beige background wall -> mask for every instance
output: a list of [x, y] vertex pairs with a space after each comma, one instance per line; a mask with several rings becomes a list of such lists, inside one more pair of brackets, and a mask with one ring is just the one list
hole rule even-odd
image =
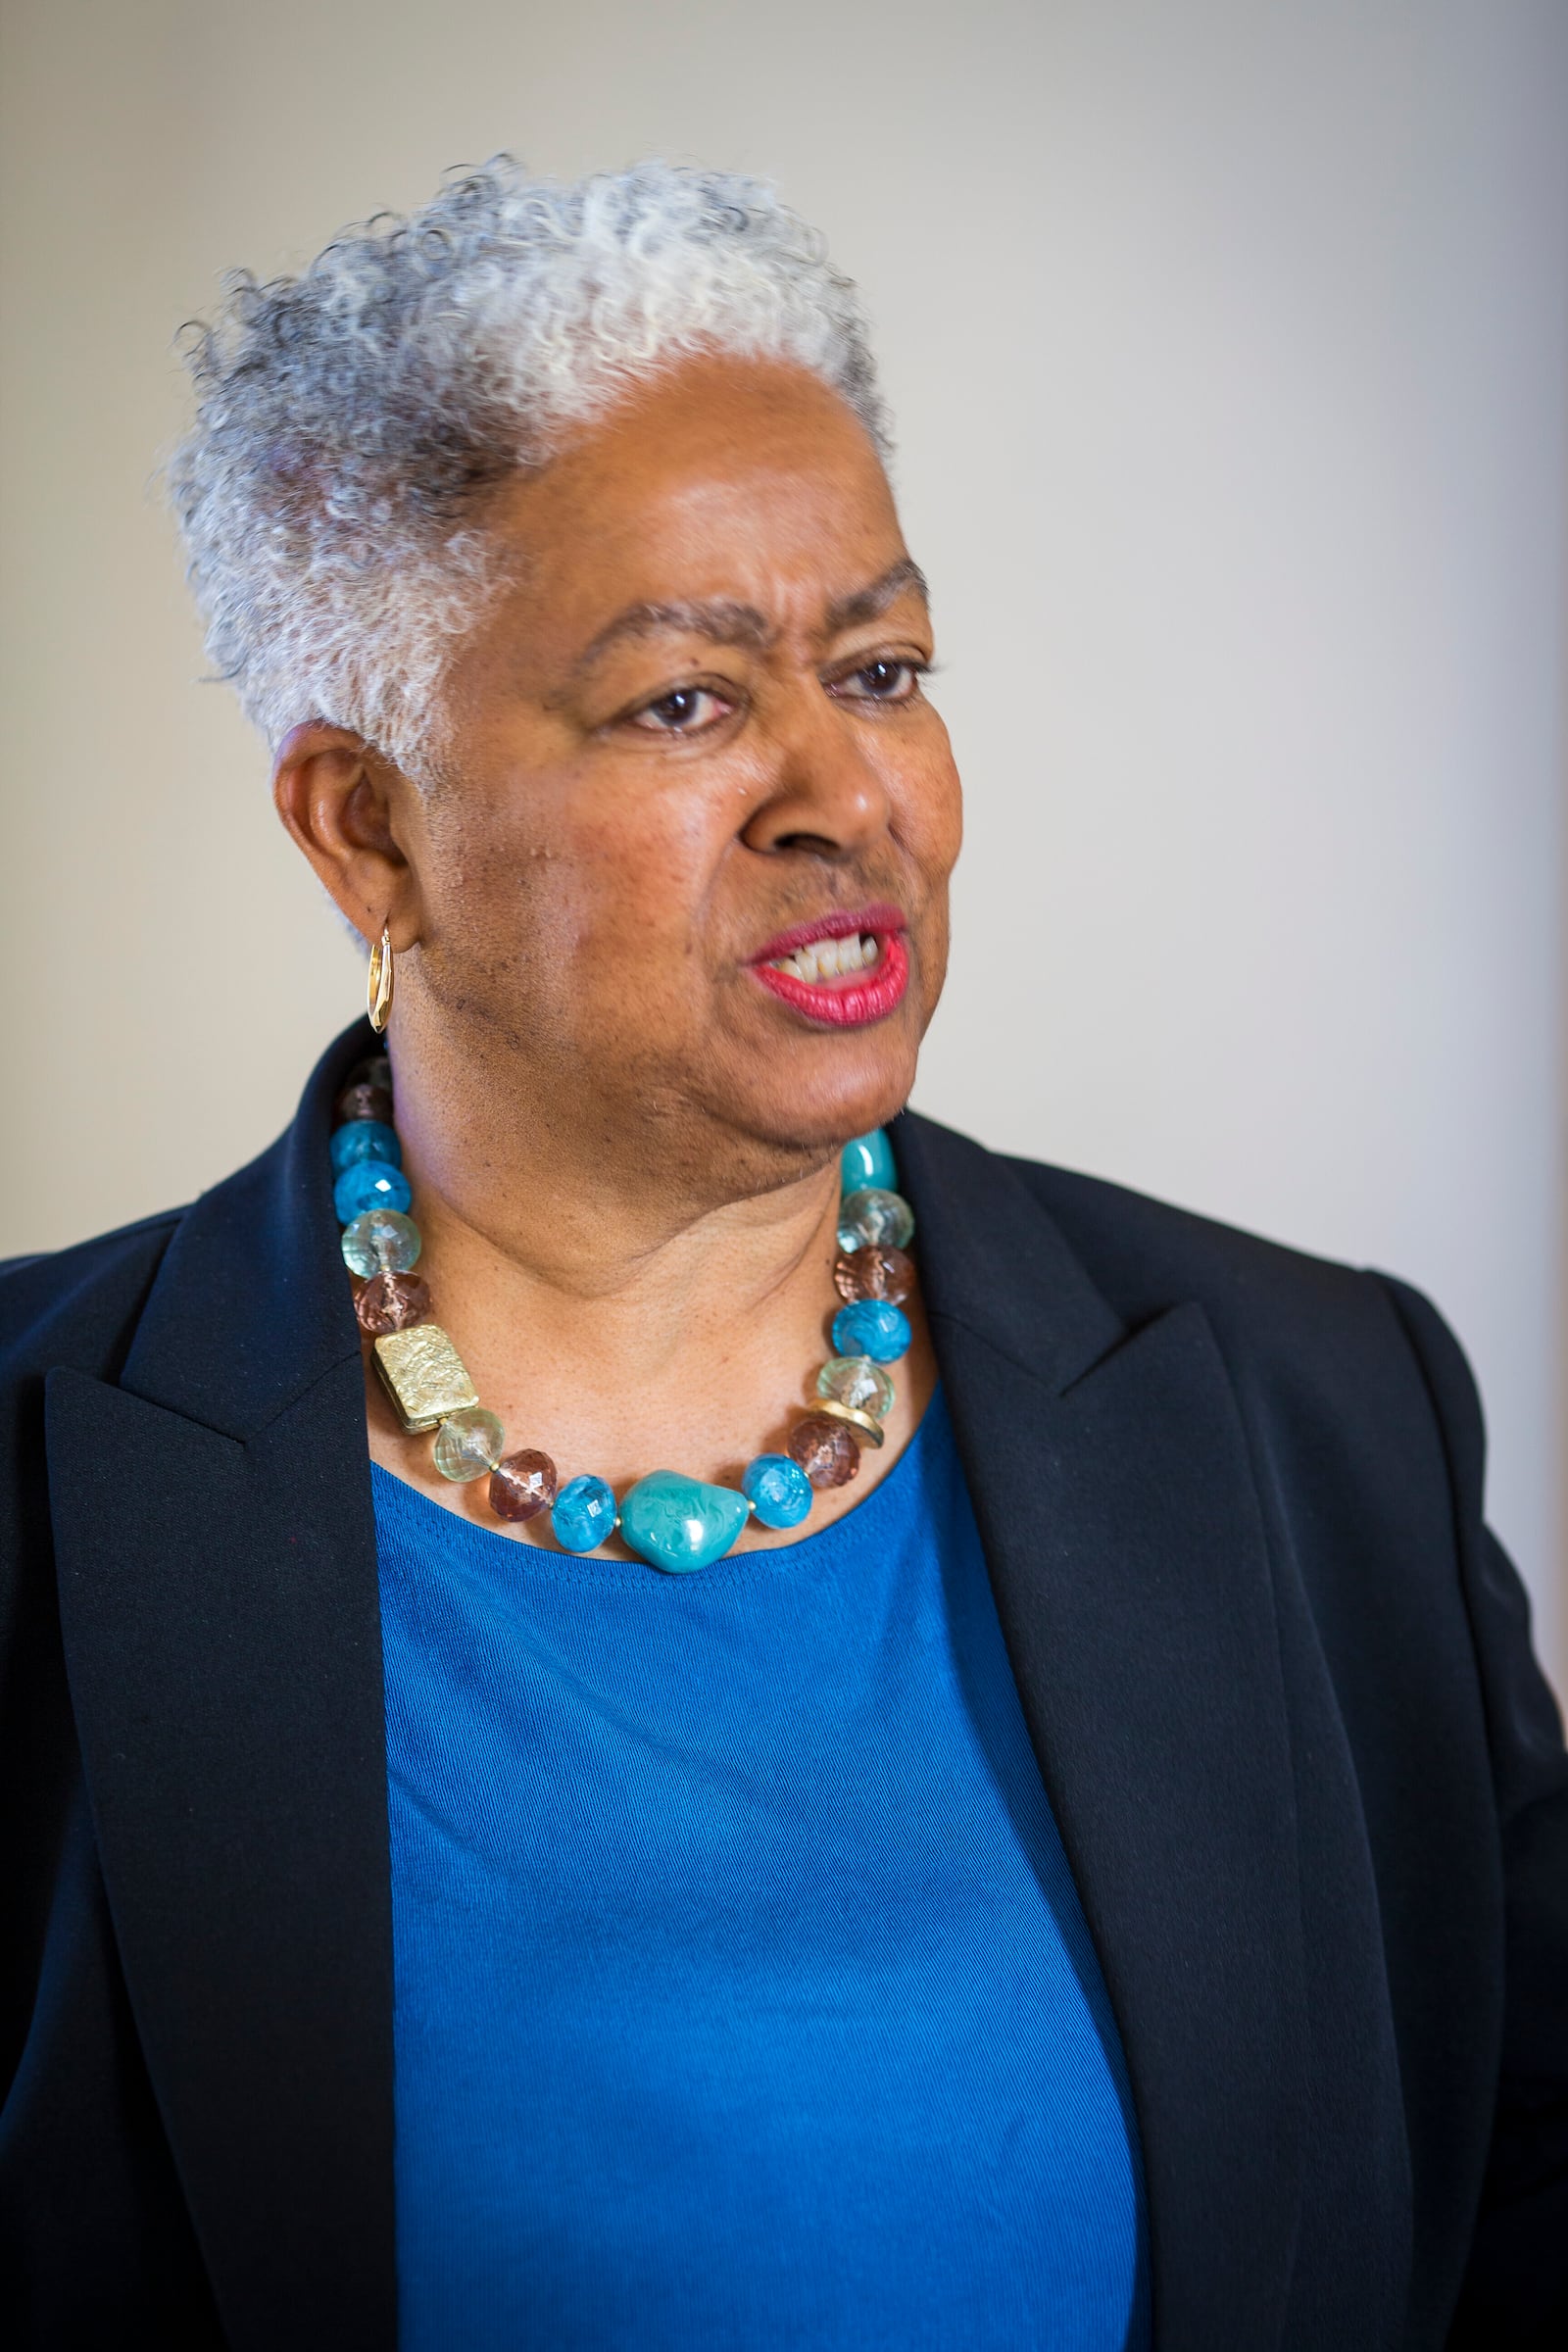
[[263, 755], [203, 667], [171, 537], [147, 479], [181, 407], [170, 338], [229, 264], [296, 266], [343, 220], [422, 198], [441, 170], [507, 145], [563, 173], [659, 151], [764, 171], [820, 224], [872, 302], [903, 439], [902, 487], [912, 544], [934, 579], [948, 670], [938, 683], [972, 796], [954, 978], [916, 1099], [992, 1143], [1080, 1164], [1323, 1251], [1396, 1267], [1438, 1296], [1481, 1369], [1494, 1431], [1494, 1515], [1536, 1588], [1546, 1648], [1563, 1663], [1558, 1430], [1563, 1400], [1564, 416], [1568, 416], [1568, 11], [1556, 0], [584, 0], [546, 9], [521, 0], [5, 0], [4, 705], [0, 1251], [49, 1247], [190, 1195], [271, 1137], [318, 1048], [360, 1001], [361, 973], [270, 817]]

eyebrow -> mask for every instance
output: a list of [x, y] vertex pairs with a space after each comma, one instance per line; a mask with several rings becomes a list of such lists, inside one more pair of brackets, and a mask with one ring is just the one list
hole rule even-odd
[[730, 599], [696, 602], [642, 602], [626, 608], [598, 632], [571, 666], [574, 677], [589, 669], [612, 645], [625, 639], [673, 632], [695, 635], [710, 642], [765, 651], [775, 635], [764, 615], [756, 608]]
[[828, 612], [828, 634], [832, 635], [879, 616], [903, 594], [912, 589], [929, 608], [930, 600], [928, 583], [920, 567], [912, 559], [906, 557], [897, 562], [873, 583], [830, 605]]
[[[582, 676], [612, 645], [623, 640], [678, 631], [711, 642], [765, 652], [775, 640], [777, 631], [758, 608], [729, 598], [695, 602], [641, 602], [626, 608], [598, 632], [572, 664], [572, 677]], [[913, 588], [926, 603], [930, 601], [925, 575], [911, 559], [903, 558], [875, 581], [832, 603], [827, 610], [828, 636], [880, 616], [903, 593]]]

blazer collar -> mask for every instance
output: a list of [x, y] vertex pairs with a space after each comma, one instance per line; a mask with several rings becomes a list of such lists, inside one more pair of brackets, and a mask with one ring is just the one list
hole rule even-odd
[[[117, 1388], [66, 1370], [50, 1376], [47, 1440], [65, 1642], [106, 1879], [136, 2023], [226, 2328], [234, 2345], [391, 2351], [396, 2342], [391, 1920], [378, 1595], [359, 1347], [324, 1172], [333, 1095], [372, 1036], [362, 1023], [328, 1049], [279, 1145], [188, 1211], [169, 1248]], [[920, 1217], [922, 1282], [1013, 1670], [1122, 2035], [1146, 2174], [1155, 2332], [1163, 2352], [1278, 2341], [1298, 2188], [1302, 2012], [1295, 1830], [1267, 1554], [1235, 1403], [1201, 1311], [1184, 1304], [1132, 1333], [1091, 1280], [1018, 1168], [908, 1114], [894, 1132], [904, 1182]]]

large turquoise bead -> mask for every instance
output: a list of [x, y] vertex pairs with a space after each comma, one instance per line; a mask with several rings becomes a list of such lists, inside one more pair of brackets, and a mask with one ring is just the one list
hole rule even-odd
[[340, 1174], [349, 1166], [365, 1159], [377, 1159], [401, 1167], [401, 1148], [395, 1129], [384, 1121], [372, 1119], [360, 1119], [347, 1122], [332, 1133], [329, 1146], [333, 1174]]
[[657, 1470], [640, 1480], [626, 1493], [621, 1505], [621, 1539], [647, 1563], [665, 1572], [684, 1572], [708, 1567], [729, 1551], [749, 1517], [747, 1497], [736, 1490], [707, 1483], [667, 1470]]
[[347, 1225], [367, 1210], [379, 1207], [405, 1213], [412, 1203], [411, 1188], [401, 1169], [382, 1159], [364, 1159], [351, 1163], [336, 1179], [333, 1191], [334, 1209], [339, 1221]]
[[846, 1196], [866, 1188], [893, 1191], [897, 1190], [897, 1174], [894, 1156], [886, 1132], [879, 1128], [852, 1140], [841, 1151], [841, 1191]]

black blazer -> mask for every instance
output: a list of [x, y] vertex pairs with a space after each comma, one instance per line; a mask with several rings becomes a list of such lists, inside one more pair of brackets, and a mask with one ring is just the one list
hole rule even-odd
[[[1568, 2342], [1568, 1768], [1513, 1573], [1482, 1527], [1480, 1412], [1462, 1356], [1431, 1306], [1400, 1284], [1305, 1258], [1082, 1177], [1004, 1158], [907, 1114], [895, 1132], [937, 1348], [1021, 1698], [1121, 2029], [1143, 2145], [1158, 2352], [1413, 2352]], [[243, 2352], [390, 2352], [395, 2340], [390, 1891], [376, 1569], [359, 1347], [325, 1176], [331, 1100], [369, 1034], [360, 1027], [329, 1050], [279, 1144], [190, 1208], [11, 1269], [0, 1279], [4, 1952], [0, 1990], [0, 2206], [7, 2340], [47, 2347], [228, 2344]]]

